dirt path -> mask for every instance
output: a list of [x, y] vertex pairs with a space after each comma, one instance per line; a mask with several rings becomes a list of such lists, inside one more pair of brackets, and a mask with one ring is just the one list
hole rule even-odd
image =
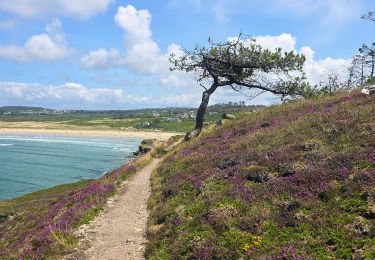
[[120, 193], [108, 202], [108, 207], [91, 223], [87, 226], [82, 227], [78, 232], [84, 237], [80, 243], [80, 249], [75, 253], [65, 258], [70, 259], [98, 259], [102, 260], [113, 259], [144, 259], [144, 253], [146, 240], [145, 233], [148, 214], [147, 207], [147, 201], [151, 193], [150, 176], [160, 159], [154, 159], [152, 163], [136, 174], [133, 179], [125, 182], [122, 187]]

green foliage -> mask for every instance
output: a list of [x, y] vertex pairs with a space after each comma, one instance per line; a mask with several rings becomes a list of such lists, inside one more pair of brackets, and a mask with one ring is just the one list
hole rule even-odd
[[372, 77], [370, 77], [366, 82], [366, 84], [373, 85], [375, 84], [375, 77], [370, 78]]
[[[293, 51], [285, 52], [280, 48], [273, 50], [264, 49], [251, 38], [244, 37], [241, 33], [237, 39], [232, 39], [222, 43], [213, 41], [209, 38], [209, 47], [204, 47], [196, 46], [192, 51], [186, 51], [183, 56], [177, 57], [173, 54], [169, 57], [172, 64], [171, 70], [177, 70], [195, 73], [198, 77], [198, 83], [203, 84], [208, 80], [209, 84], [206, 89], [206, 93], [211, 94], [220, 86], [230, 86], [235, 90], [240, 90], [244, 88], [251, 89], [257, 89], [264, 92], [269, 92], [279, 95], [283, 98], [308, 97], [318, 94], [319, 91], [304, 81], [305, 77], [302, 71], [304, 63], [306, 59], [303, 55], [294, 53]], [[267, 73], [270, 77], [263, 77]]]
[[77, 228], [78, 227], [82, 225], [90, 223], [91, 221], [95, 219], [95, 217], [99, 215], [99, 214], [102, 210], [102, 208], [96, 207], [92, 208], [91, 208], [83, 218], [81, 218], [77, 224]]
[[375, 21], [375, 11], [369, 11], [369, 12], [361, 16], [363, 17], [360, 18], [372, 21]]

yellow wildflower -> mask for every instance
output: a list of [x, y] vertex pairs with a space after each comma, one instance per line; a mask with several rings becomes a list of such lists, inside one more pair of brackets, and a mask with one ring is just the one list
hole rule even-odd
[[245, 251], [247, 251], [251, 249], [253, 247], [251, 245], [247, 244], [245, 244], [242, 249]]

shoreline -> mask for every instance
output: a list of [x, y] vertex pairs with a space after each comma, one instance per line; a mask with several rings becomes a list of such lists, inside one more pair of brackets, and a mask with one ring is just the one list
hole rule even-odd
[[0, 135], [10, 135], [8, 134], [17, 135], [22, 135], [26, 134], [31, 135], [41, 135], [45, 134], [50, 135], [80, 136], [97, 137], [119, 138], [123, 137], [128, 138], [153, 139], [162, 140], [166, 140], [172, 136], [176, 135], [180, 135], [183, 133], [164, 132], [160, 131], [156, 132], [140, 131], [127, 131], [105, 130], [93, 130], [81, 129], [83, 130], [75, 129], [57, 129], [23, 128], [0, 128]]
[[[146, 136], [134, 135], [138, 133], [136, 131], [132, 132], [126, 132], [126, 134], [131, 134], [132, 136], [128, 135], [124, 136], [120, 131], [111, 131], [89, 130], [76, 130], [54, 129], [35, 129], [13, 128], [0, 128], [0, 136], [13, 135], [51, 135], [75, 137], [90, 137], [113, 138], [121, 138], [121, 137], [142, 139]], [[98, 180], [104, 177], [108, 174], [117, 169], [118, 169], [127, 164], [134, 162], [138, 157], [131, 155], [136, 151], [130, 151], [126, 156], [122, 158], [125, 161], [109, 169], [105, 170], [93, 178], [77, 180], [69, 182], [70, 181], [61, 183], [48, 187], [41, 187], [33, 191], [20, 195], [14, 197], [4, 198], [0, 198], [0, 204], [6, 202], [16, 200], [20, 198], [26, 197], [32, 194], [44, 191], [51, 190], [64, 185], [73, 185], [79, 183], [83, 181]], [[156, 132], [162, 134], [174, 136], [174, 133], [162, 132]], [[169, 137], [165, 139], [156, 139], [160, 141], [166, 141]], [[141, 132], [139, 134], [144, 134], [149, 132]], [[142, 143], [139, 141], [139, 145]], [[150, 132], [152, 134], [154, 132]]]

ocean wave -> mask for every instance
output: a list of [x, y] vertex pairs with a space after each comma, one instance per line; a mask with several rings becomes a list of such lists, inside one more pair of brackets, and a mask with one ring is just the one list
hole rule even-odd
[[103, 140], [99, 139], [91, 139], [88, 141], [69, 139], [47, 138], [37, 137], [33, 138], [29, 138], [17, 137], [18, 138], [10, 137], [0, 137], [0, 140], [5, 140], [24, 141], [36, 142], [51, 143], [60, 143], [79, 144], [87, 145], [100, 146], [105, 146], [103, 147], [113, 146], [113, 143], [103, 142], [99, 142]]
[[14, 146], [14, 144], [0, 144], [0, 148], [1, 147]]

